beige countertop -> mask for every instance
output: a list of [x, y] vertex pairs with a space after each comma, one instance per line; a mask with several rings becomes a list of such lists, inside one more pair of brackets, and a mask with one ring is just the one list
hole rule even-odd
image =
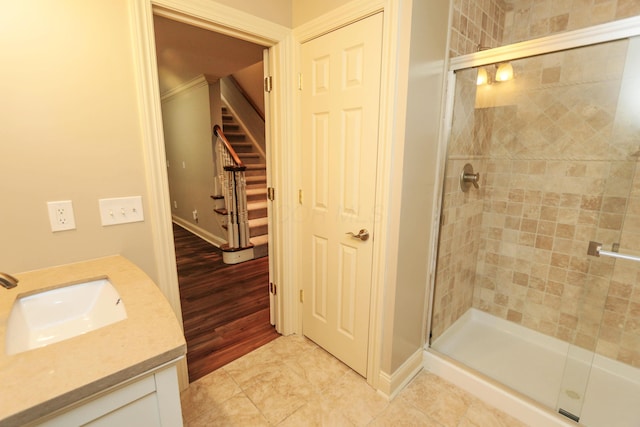
[[[9, 290], [0, 287], [0, 426], [20, 425], [33, 420], [182, 356], [186, 353], [186, 344], [181, 328], [168, 302], [153, 281], [135, 265], [121, 256], [114, 256], [18, 274], [13, 274], [19, 281], [18, 286]], [[126, 319], [79, 336], [40, 348], [12, 355], [5, 355], [5, 335], [8, 317], [14, 301], [18, 295], [40, 289], [94, 278], [106, 275], [119, 293], [127, 313]]]

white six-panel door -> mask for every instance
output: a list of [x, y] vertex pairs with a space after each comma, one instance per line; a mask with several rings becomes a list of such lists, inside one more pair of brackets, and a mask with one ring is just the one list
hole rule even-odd
[[303, 213], [302, 246], [303, 333], [362, 375], [366, 377], [367, 362], [373, 235], [361, 236], [373, 230], [377, 211], [375, 193], [382, 35], [382, 12], [374, 15], [305, 43], [301, 45], [302, 71], [302, 201]]

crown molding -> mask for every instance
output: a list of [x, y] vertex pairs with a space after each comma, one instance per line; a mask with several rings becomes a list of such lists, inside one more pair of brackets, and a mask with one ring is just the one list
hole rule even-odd
[[164, 102], [174, 97], [193, 89], [198, 88], [204, 86], [208, 86], [210, 82], [204, 75], [200, 75], [173, 88], [161, 94], [161, 101]]

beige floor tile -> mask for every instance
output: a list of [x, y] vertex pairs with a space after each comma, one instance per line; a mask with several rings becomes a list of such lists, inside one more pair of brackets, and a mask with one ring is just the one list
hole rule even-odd
[[373, 427], [441, 427], [442, 425], [435, 421], [425, 414], [406, 402], [396, 399], [368, 426]]
[[354, 426], [393, 427], [412, 426], [445, 427], [525, 427], [523, 424], [481, 401], [437, 376], [426, 371], [420, 372], [391, 403], [379, 394], [360, 376], [306, 338], [295, 336], [279, 338], [191, 384], [181, 397], [185, 426], [271, 426], [288, 427], [309, 426], [350, 427]]
[[249, 385], [259, 381], [269, 381], [269, 379], [283, 371], [289, 370], [287, 366], [273, 354], [260, 348], [226, 365], [222, 368], [244, 389]]
[[312, 386], [305, 380], [289, 370], [284, 370], [271, 375], [267, 378], [260, 378], [246, 385], [244, 391], [247, 396], [256, 406], [267, 419], [270, 423], [275, 424], [283, 420], [307, 403], [311, 399], [315, 396]]
[[181, 403], [183, 411], [183, 417], [185, 421], [189, 421], [198, 416], [209, 411], [212, 407], [221, 403], [242, 392], [240, 388], [232, 378], [223, 370], [218, 370], [190, 384], [189, 388], [181, 394]]
[[245, 427], [249, 426], [253, 427], [270, 426], [265, 418], [250, 400], [245, 395], [239, 394], [214, 407], [206, 413], [202, 414], [191, 421], [185, 423], [185, 427]]
[[337, 409], [356, 425], [366, 425], [381, 413], [389, 404], [388, 400], [380, 395], [360, 376], [353, 371], [348, 370], [334, 386], [325, 389], [323, 393], [325, 397], [333, 402], [333, 407]]
[[316, 391], [321, 391], [332, 385], [335, 385], [350, 369], [341, 362], [319, 347], [315, 347], [299, 355], [298, 357], [287, 362], [287, 366], [295, 373], [309, 382], [314, 387]]
[[307, 401], [305, 405], [300, 408], [280, 423], [279, 422], [278, 427], [322, 427], [326, 426], [337, 427], [355, 427], [356, 425], [337, 408], [332, 401], [319, 394], [318, 396]]
[[265, 350], [276, 356], [280, 361], [287, 362], [291, 360], [295, 360], [307, 352], [319, 348], [315, 343], [303, 336], [292, 335], [285, 337], [281, 337], [268, 343]]
[[414, 378], [407, 388], [400, 393], [398, 399], [405, 401], [423, 412], [434, 420], [446, 427], [456, 427], [463, 417], [474, 399], [471, 395], [436, 376], [430, 373], [423, 371]]

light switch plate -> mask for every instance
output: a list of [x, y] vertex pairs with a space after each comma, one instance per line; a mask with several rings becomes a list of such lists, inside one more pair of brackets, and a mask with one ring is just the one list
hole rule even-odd
[[144, 217], [141, 196], [134, 196], [130, 197], [99, 199], [99, 207], [102, 225], [105, 226], [144, 221]]

